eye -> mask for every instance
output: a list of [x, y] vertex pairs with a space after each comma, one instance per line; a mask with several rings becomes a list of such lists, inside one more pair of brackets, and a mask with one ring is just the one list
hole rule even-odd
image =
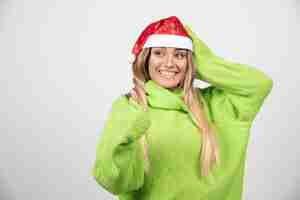
[[153, 54], [157, 56], [162, 56], [163, 54], [164, 53], [160, 50], [155, 50], [154, 49]]
[[157, 55], [161, 55], [161, 52], [159, 51], [154, 51], [154, 54]]
[[184, 52], [178, 52], [175, 54], [176, 58], [181, 59], [185, 58], [186, 57], [186, 53]]

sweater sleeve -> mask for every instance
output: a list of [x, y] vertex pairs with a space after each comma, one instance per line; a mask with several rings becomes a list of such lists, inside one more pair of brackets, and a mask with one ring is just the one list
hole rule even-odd
[[262, 71], [244, 64], [241, 64], [226, 60], [213, 54], [211, 50], [204, 44], [190, 28], [188, 25], [186, 29], [193, 42], [193, 59], [196, 69], [196, 78], [207, 82], [212, 85], [202, 91], [202, 94], [209, 104], [209, 108], [213, 116], [210, 116], [215, 120], [226, 121], [231, 120], [229, 121], [236, 120], [246, 122], [252, 122], [259, 110], [264, 100], [271, 90], [273, 86], [273, 82], [271, 78]]
[[96, 182], [109, 192], [113, 194], [119, 194], [139, 189], [144, 184], [144, 165], [143, 152], [140, 144], [138, 140], [143, 134], [145, 134], [150, 125], [150, 122], [148, 112], [144, 111], [140, 105], [131, 101], [130, 102], [126, 96], [121, 96], [113, 102], [112, 107], [109, 114], [96, 146], [96, 159], [90, 174], [95, 178]]

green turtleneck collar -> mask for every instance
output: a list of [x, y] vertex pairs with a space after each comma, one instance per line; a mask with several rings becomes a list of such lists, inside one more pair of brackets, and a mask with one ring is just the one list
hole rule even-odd
[[181, 98], [183, 95], [183, 89], [178, 87], [173, 90], [170, 90], [161, 86], [152, 80], [148, 80], [145, 84], [145, 89], [148, 94], [147, 98], [148, 100], [149, 105], [152, 107], [160, 108], [174, 110], [181, 110], [187, 112], [188, 112], [187, 106], [186, 105]]

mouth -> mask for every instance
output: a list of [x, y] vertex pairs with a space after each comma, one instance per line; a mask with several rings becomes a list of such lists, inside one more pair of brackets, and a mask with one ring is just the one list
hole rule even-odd
[[164, 70], [158, 70], [159, 74], [163, 77], [169, 79], [174, 79], [174, 78], [179, 72], [170, 71]]

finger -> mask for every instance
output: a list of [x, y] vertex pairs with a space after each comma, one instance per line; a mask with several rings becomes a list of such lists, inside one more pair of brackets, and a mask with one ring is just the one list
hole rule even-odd
[[185, 24], [184, 26], [189, 35], [191, 36], [195, 35], [191, 28], [191, 27], [189, 24]]
[[138, 98], [135, 90], [133, 89], [132, 88], [131, 93], [132, 98], [137, 99]]

